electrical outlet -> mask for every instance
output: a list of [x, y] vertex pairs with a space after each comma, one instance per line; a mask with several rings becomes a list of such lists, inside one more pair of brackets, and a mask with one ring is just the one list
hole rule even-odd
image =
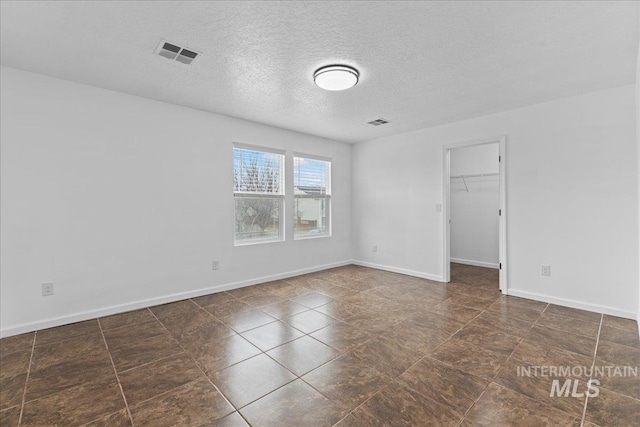
[[544, 276], [550, 276], [551, 274], [550, 269], [550, 265], [541, 265], [541, 275]]
[[378, 251], [378, 247], [377, 245], [373, 245], [372, 250], [372, 252], [376, 252]]
[[442, 212], [442, 204], [436, 204], [436, 212]]
[[218, 270], [219, 268], [219, 260], [213, 260], [212, 263], [212, 270]]
[[42, 296], [50, 296], [54, 294], [54, 283], [52, 282], [48, 282], [50, 283], [43, 283], [42, 286]]

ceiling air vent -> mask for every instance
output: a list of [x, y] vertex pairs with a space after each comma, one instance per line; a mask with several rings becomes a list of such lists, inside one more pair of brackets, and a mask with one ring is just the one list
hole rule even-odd
[[182, 63], [189, 65], [195, 60], [199, 53], [193, 50], [182, 47], [176, 44], [172, 43], [162, 40], [157, 48], [155, 53], [171, 60], [175, 60]]
[[388, 123], [390, 122], [386, 120], [382, 118], [367, 122], [369, 124], [374, 126], [378, 126], [383, 125]]

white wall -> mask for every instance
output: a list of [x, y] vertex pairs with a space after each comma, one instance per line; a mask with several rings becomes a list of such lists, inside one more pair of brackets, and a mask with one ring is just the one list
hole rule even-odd
[[[386, 266], [435, 279], [443, 279], [442, 214], [435, 211], [435, 205], [442, 202], [442, 145], [506, 134], [509, 293], [632, 318], [636, 316], [638, 300], [638, 189], [635, 124], [634, 85], [628, 85], [460, 122], [357, 144], [353, 150], [353, 207], [354, 259], [370, 265]], [[551, 264], [551, 277], [540, 277], [540, 264]], [[378, 244], [378, 252], [372, 253], [372, 244]]]
[[455, 262], [485, 267], [498, 268], [499, 260], [499, 221], [498, 213], [500, 196], [499, 189], [499, 176], [479, 177], [466, 177], [466, 182], [456, 176], [463, 175], [499, 173], [499, 145], [495, 143], [456, 148], [450, 151], [450, 174], [451, 178], [450, 193], [450, 216], [451, 220], [450, 237], [450, 250], [451, 262]]
[[[442, 144], [507, 134], [510, 291], [515, 294], [631, 317], [640, 316], [638, 268], [638, 185], [634, 86], [626, 86], [359, 144], [353, 147], [336, 142], [2, 67], [0, 74], [1, 223], [0, 334], [6, 335], [196, 295], [206, 288], [223, 288], [345, 262], [352, 258], [370, 264], [389, 267], [436, 279], [442, 276], [442, 220], [434, 205], [442, 202]], [[232, 141], [263, 145], [333, 158], [333, 238], [233, 247]], [[40, 296], [40, 283], [56, 282], [55, 296]], [[552, 264], [552, 277], [544, 278], [538, 274], [540, 263]], [[211, 259], [221, 259], [221, 271], [210, 271]], [[292, 195], [287, 198], [287, 212], [292, 212]], [[351, 165], [353, 169], [353, 199], [351, 195]], [[286, 235], [293, 236], [289, 221]], [[355, 230], [350, 233], [350, 217]]]
[[[350, 145], [56, 79], [2, 67], [1, 79], [1, 333], [6, 335], [187, 297], [205, 288], [243, 284], [351, 260], [350, 241]], [[287, 242], [237, 247], [233, 245], [234, 222], [232, 145], [234, 141], [289, 150], [287, 160], [291, 166], [293, 151], [333, 158], [332, 225], [333, 237], [293, 241], [293, 195], [287, 196]], [[41, 297], [40, 284], [55, 281], [55, 296]], [[211, 271], [211, 260], [220, 259], [220, 271]], [[293, 180], [290, 167], [286, 177], [288, 188], [292, 188]]]
[[[636, 128], [637, 150], [638, 179], [638, 202], [640, 203], [640, 46], [637, 59], [636, 76], [636, 110], [635, 114], [636, 118]], [[637, 319], [640, 335], [640, 280], [638, 280], [638, 294]], [[640, 270], [640, 254], [639, 252], [638, 263], [638, 267]], [[639, 228], [639, 233], [638, 237], [640, 242], [640, 225]], [[640, 213], [638, 219], [640, 224]], [[638, 209], [640, 210], [640, 204]]]
[[483, 144], [460, 147], [451, 149], [450, 162], [450, 176], [465, 174], [472, 174], [495, 173], [499, 173], [499, 164], [498, 160], [499, 152], [499, 143], [492, 143], [490, 144]]

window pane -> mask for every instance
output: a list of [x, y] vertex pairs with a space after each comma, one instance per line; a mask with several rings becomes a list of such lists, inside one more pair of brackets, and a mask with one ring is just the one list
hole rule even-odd
[[330, 195], [330, 162], [300, 157], [294, 157], [294, 191], [295, 195]]
[[236, 242], [240, 242], [252, 240], [280, 240], [281, 198], [255, 197], [235, 197], [235, 212], [236, 216], [235, 225], [235, 238]]
[[284, 155], [280, 154], [238, 148], [234, 148], [234, 192], [269, 194], [282, 194], [281, 183], [281, 174]]
[[308, 198], [296, 198], [294, 202], [294, 237], [308, 237], [322, 235], [328, 235], [328, 226], [327, 217], [329, 210], [329, 199], [322, 198], [318, 199]]

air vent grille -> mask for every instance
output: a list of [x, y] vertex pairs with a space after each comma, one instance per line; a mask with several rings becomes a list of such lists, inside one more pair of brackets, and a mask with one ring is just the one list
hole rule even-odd
[[188, 49], [173, 43], [162, 40], [156, 50], [157, 54], [168, 59], [177, 61], [188, 65], [192, 63], [199, 55], [199, 53], [191, 49]]
[[381, 118], [372, 121], [366, 122], [369, 124], [374, 126], [378, 126], [383, 125], [389, 123], [389, 121]]

